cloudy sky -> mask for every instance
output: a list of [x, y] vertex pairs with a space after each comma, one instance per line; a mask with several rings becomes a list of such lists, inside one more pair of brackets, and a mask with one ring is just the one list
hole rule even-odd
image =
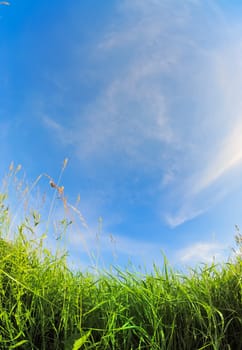
[[[234, 225], [242, 222], [242, 5], [241, 1], [185, 0], [127, 0], [51, 1], [13, 0], [10, 5], [0, 5], [0, 120], [1, 176], [7, 173], [10, 162], [21, 164], [28, 183], [33, 184], [39, 175], [46, 173], [51, 177], [42, 176], [36, 186], [50, 200], [42, 221], [58, 221], [62, 217], [63, 202], [49, 185], [50, 178], [62, 186], [75, 224], [63, 238], [71, 259], [77, 264], [88, 264], [88, 255], [105, 264], [125, 265], [130, 261], [135, 264], [162, 263], [162, 251], [175, 266], [226, 259], [233, 244], [235, 231]], [[49, 237], [51, 246], [57, 245], [57, 239]], [[67, 157], [68, 163], [62, 173], [63, 162]], [[74, 203], [80, 193], [79, 204]]]

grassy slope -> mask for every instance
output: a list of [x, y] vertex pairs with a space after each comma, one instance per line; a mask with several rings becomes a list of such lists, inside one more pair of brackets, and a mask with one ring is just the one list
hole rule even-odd
[[72, 272], [67, 268], [65, 256], [59, 257], [54, 256], [47, 250], [43, 248], [41, 239], [32, 242], [26, 239], [25, 234], [30, 221], [19, 226], [15, 238], [11, 243], [5, 239], [6, 229], [11, 221], [7, 209], [4, 205], [4, 198], [0, 196], [0, 344], [0, 349], [73, 349], [118, 349], [124, 350], [147, 349], [193, 350], [198, 349], [242, 349], [242, 261], [239, 257], [233, 262], [219, 266], [211, 265], [192, 272], [190, 276], [178, 274], [171, 270], [165, 261], [162, 272], [154, 267], [153, 274], [141, 277], [128, 271], [117, 271], [112, 274], [103, 272], [98, 276]]

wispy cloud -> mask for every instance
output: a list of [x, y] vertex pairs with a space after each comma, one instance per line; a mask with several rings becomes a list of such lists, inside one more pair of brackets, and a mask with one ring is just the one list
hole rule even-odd
[[197, 185], [195, 191], [199, 192], [208, 187], [212, 185], [217, 180], [229, 171], [235, 167], [241, 165], [242, 161], [242, 141], [241, 137], [242, 131], [242, 123], [238, 123], [240, 124], [236, 125], [234, 130], [230, 132], [228, 136], [222, 143], [221, 148], [218, 152], [217, 156], [214, 156], [214, 160], [205, 171], [205, 172], [201, 174], [200, 181]]
[[[83, 258], [83, 254], [86, 254], [86, 249], [89, 248], [89, 266], [93, 266], [97, 264], [99, 268], [103, 267], [108, 268], [112, 265], [126, 267], [129, 262], [131, 263], [133, 267], [139, 267], [142, 269], [152, 269], [153, 263], [161, 267], [163, 263], [163, 258], [162, 253], [164, 252], [158, 244], [153, 243], [140, 239], [134, 239], [115, 234], [102, 233], [100, 236], [93, 231], [91, 235], [87, 234], [81, 237], [79, 233], [69, 239], [69, 246], [73, 256], [79, 256]], [[85, 239], [85, 248], [83, 245], [83, 239]]]
[[81, 115], [77, 111], [74, 117], [73, 127], [63, 128], [49, 117], [44, 119], [46, 126], [55, 131], [62, 141], [74, 145], [77, 155], [83, 163], [86, 159], [96, 165], [97, 158], [107, 165], [107, 159], [113, 165], [118, 163], [123, 172], [131, 168], [146, 169], [147, 174], [160, 173], [160, 185], [156, 194], [165, 197], [161, 210], [169, 226], [175, 227], [203, 213], [224, 195], [223, 186], [214, 188], [217, 183], [234, 168], [241, 165], [242, 156], [241, 125], [240, 119], [241, 103], [242, 72], [240, 58], [241, 47], [240, 40], [241, 27], [232, 23], [215, 3], [204, 1], [168, 1], [146, 0], [128, 1], [124, 0], [118, 4], [118, 20], [108, 24], [103, 37], [91, 51], [97, 62], [91, 67], [102, 82], [101, 87], [94, 100], [85, 107]]
[[53, 137], [52, 138], [57, 140], [63, 145], [73, 144], [75, 140], [74, 132], [70, 129], [67, 127], [63, 125], [58, 121], [51, 118], [43, 114], [42, 116], [41, 114], [41, 120], [43, 124], [50, 132]]

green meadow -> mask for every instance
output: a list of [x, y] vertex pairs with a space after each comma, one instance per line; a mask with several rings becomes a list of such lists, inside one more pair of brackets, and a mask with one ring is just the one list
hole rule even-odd
[[[98, 274], [81, 271], [74, 271], [69, 268], [65, 254], [52, 253], [43, 243], [43, 238], [34, 236], [39, 224], [37, 212], [30, 212], [18, 226], [16, 231], [9, 239], [9, 230], [12, 218], [8, 202], [7, 193], [1, 193], [0, 198], [0, 349], [52, 350], [57, 349], [76, 350], [80, 349], [121, 350], [149, 349], [156, 350], [166, 349], [175, 350], [215, 349], [234, 350], [242, 349], [242, 261], [241, 257], [242, 237], [238, 231], [236, 237], [237, 253], [226, 263], [205, 265], [192, 269], [187, 273], [180, 273], [171, 268], [165, 258], [162, 267], [154, 266], [153, 271], [144, 275], [112, 267], [112, 272], [102, 270]], [[57, 184], [55, 189], [60, 192], [61, 187]], [[33, 239], [28, 239], [30, 231]]]

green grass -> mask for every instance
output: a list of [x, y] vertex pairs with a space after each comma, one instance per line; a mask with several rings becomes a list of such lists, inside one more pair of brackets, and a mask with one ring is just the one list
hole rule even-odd
[[[1, 194], [0, 203], [0, 349], [35, 349], [41, 350], [68, 349], [72, 350], [85, 349], [115, 349], [119, 350], [150, 349], [154, 350], [167, 349], [173, 350], [218, 349], [242, 350], [242, 261], [239, 255], [229, 263], [217, 265], [204, 265], [188, 274], [179, 274], [170, 268], [166, 260], [161, 270], [154, 265], [153, 272], [142, 276], [128, 270], [122, 271], [114, 268], [113, 273], [106, 271], [95, 274], [71, 271], [66, 262], [66, 256], [53, 254], [43, 246], [43, 238], [27, 239], [29, 231], [33, 231], [39, 222], [28, 220], [20, 224], [12, 241], [8, 239], [8, 228], [12, 221], [5, 203], [5, 196]], [[240, 244], [239, 238], [239, 234], [236, 242]]]

